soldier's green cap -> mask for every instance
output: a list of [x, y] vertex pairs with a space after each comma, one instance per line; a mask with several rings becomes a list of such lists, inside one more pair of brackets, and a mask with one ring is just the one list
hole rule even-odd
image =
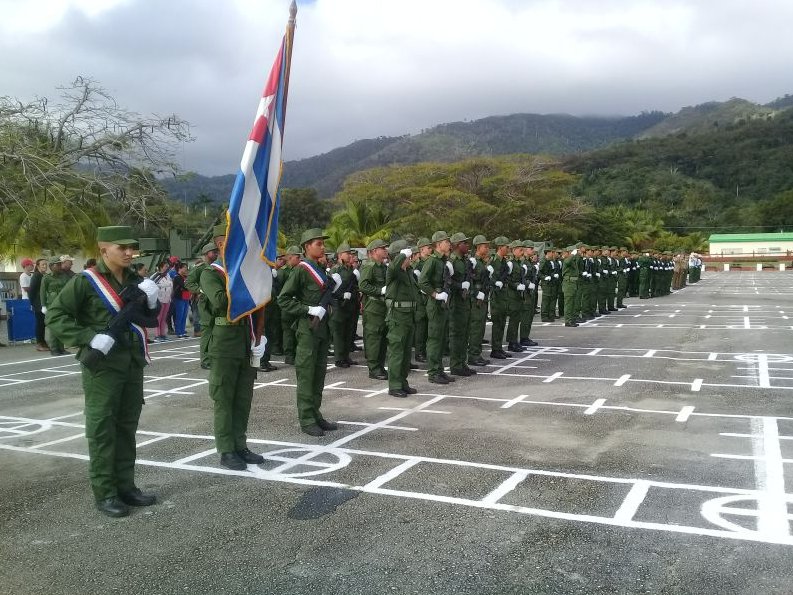
[[226, 235], [227, 227], [226, 223], [222, 223], [214, 226], [213, 229], [213, 237], [225, 237]]
[[401, 239], [400, 240], [396, 240], [389, 245], [387, 251], [388, 249], [389, 254], [397, 254], [402, 250], [408, 248], [407, 240]]
[[602, 245], [601, 250], [610, 250], [610, 247], [608, 246], [603, 246]]
[[535, 244], [533, 241], [529, 240], [525, 240], [523, 243], [523, 247], [526, 248], [535, 248]]
[[381, 239], [377, 239], [370, 242], [367, 246], [367, 250], [370, 251], [379, 248], [383, 247], [387, 247], [388, 245], [386, 242]]
[[448, 235], [445, 231], [436, 231], [432, 236], [432, 242], [435, 243], [450, 239]]
[[615, 246], [613, 246], [609, 248], [610, 250], [615, 251], [613, 250], [617, 250], [619, 249]]
[[511, 249], [518, 248], [522, 248], [524, 243], [520, 240], [514, 240], [509, 244], [509, 248]]
[[58, 264], [61, 264], [60, 258], [58, 257], [53, 257], [48, 260], [48, 263], [50, 266]]
[[105, 242], [120, 245], [138, 245], [138, 240], [133, 238], [133, 233], [131, 227], [127, 226], [109, 226], [107, 227], [101, 227], [97, 228], [97, 242]]
[[493, 242], [493, 243], [496, 247], [503, 246], [508, 246], [510, 242], [508, 238], [504, 236], [497, 236]]
[[458, 233], [454, 233], [451, 237], [450, 240], [452, 244], [457, 244], [463, 242], [469, 241], [470, 237], [466, 236], [465, 234], [461, 232], [456, 232]]
[[418, 246], [414, 245], [409, 247], [411, 248], [411, 250], [414, 254], [417, 253], [418, 249]]
[[546, 246], [544, 250], [546, 253], [549, 252], [556, 252], [557, 250], [557, 249], [551, 246]]
[[302, 246], [311, 241], [317, 239], [323, 239], [323, 240], [328, 238], [320, 228], [313, 228], [303, 232], [302, 236], [301, 234], [300, 245]]
[[336, 251], [337, 254], [347, 253], [352, 252], [352, 250], [350, 246], [347, 242], [342, 242], [338, 247]]
[[217, 245], [213, 242], [209, 242], [202, 247], [201, 254], [206, 254], [211, 251], [216, 250], [217, 250]]
[[474, 237], [472, 242], [474, 246], [477, 246], [483, 244], [490, 244], [490, 240], [489, 242], [484, 235], [479, 234]]
[[286, 251], [286, 255], [293, 255], [302, 256], [303, 252], [300, 246], [294, 245], [289, 247], [288, 247]]
[[417, 248], [421, 248], [426, 246], [430, 246], [433, 244], [432, 243], [429, 238], [424, 237], [420, 238], [417, 243]]

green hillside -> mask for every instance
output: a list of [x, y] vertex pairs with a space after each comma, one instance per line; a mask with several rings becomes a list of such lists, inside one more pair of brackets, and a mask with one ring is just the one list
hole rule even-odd
[[669, 116], [653, 126], [637, 134], [636, 138], [656, 138], [683, 133], [690, 134], [702, 134], [734, 125], [741, 122], [772, 117], [776, 114], [779, 108], [760, 105], [738, 98], [734, 98], [724, 102], [710, 102], [691, 107], [684, 107], [677, 113]]

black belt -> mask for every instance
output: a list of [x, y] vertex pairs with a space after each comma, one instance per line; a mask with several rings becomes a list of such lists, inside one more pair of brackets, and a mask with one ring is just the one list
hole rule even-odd
[[398, 308], [413, 308], [416, 306], [416, 302], [410, 301], [397, 301], [386, 299], [386, 303], [389, 307]]

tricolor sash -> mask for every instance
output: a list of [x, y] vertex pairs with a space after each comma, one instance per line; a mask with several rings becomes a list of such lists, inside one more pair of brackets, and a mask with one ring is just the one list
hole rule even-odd
[[301, 260], [298, 265], [305, 269], [309, 273], [311, 277], [321, 288], [325, 286], [326, 282], [326, 277], [325, 273], [311, 263], [306, 260]]
[[[124, 304], [122, 299], [105, 278], [94, 266], [82, 272], [96, 292], [110, 313], [114, 316], [120, 312]], [[147, 363], [152, 363], [148, 349], [147, 330], [139, 325], [130, 322], [130, 327], [133, 332], [137, 334], [140, 340], [142, 353]]]

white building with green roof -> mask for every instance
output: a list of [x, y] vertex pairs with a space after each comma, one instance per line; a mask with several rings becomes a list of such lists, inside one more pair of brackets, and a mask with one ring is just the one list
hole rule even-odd
[[711, 256], [790, 256], [793, 252], [793, 233], [778, 233], [711, 234], [709, 238], [709, 252]]

